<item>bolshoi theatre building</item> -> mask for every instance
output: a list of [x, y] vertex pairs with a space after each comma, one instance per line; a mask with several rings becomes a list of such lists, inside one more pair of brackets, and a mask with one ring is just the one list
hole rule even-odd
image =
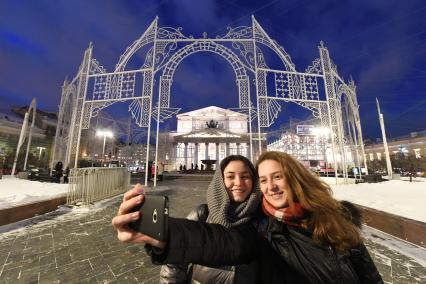
[[[215, 160], [214, 164], [218, 165], [223, 158], [229, 155], [239, 154], [250, 158], [250, 137], [248, 127], [248, 115], [230, 110], [214, 106], [207, 107], [177, 115], [177, 128], [176, 132], [170, 132], [162, 134], [159, 138], [162, 145], [159, 150], [159, 159], [166, 163], [169, 170], [178, 170], [184, 166], [188, 169], [195, 168], [201, 169], [204, 160]], [[254, 152], [256, 147], [252, 147]]]

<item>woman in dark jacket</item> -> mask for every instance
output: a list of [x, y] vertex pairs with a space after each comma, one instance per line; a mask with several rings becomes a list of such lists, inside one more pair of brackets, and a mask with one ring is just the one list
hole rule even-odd
[[[240, 155], [231, 155], [222, 160], [207, 190], [207, 204], [203, 204], [191, 211], [187, 218], [191, 220], [219, 224], [228, 228], [248, 224], [253, 222], [253, 216], [260, 203], [261, 198], [256, 171], [251, 162], [246, 158]], [[190, 266], [189, 271], [187, 265], [163, 265], [160, 274], [160, 283], [258, 283], [257, 275], [257, 265], [255, 261], [250, 262], [252, 263], [235, 266], [230, 266], [215, 268], [208, 267], [195, 264]]]
[[131, 232], [123, 227], [133, 218], [126, 213], [134, 206], [136, 192], [129, 192], [121, 206], [117, 217], [112, 220], [118, 232], [118, 238], [123, 241], [144, 242], [163, 249], [150, 251], [155, 263], [181, 263], [190, 262], [213, 266], [216, 265], [244, 263], [255, 258], [260, 258], [261, 283], [384, 283], [362, 241], [359, 228], [351, 210], [351, 206], [344, 206], [332, 197], [331, 188], [309, 172], [297, 161], [290, 156], [280, 152], [266, 152], [259, 157], [258, 168], [260, 187], [263, 194], [262, 209], [267, 221], [263, 236], [259, 236], [257, 229], [252, 226], [241, 226], [228, 229], [218, 225], [169, 218], [169, 238], [167, 245], [135, 232]]

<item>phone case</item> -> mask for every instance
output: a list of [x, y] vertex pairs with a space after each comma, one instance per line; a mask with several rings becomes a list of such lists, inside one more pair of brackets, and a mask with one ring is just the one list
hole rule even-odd
[[139, 206], [135, 207], [133, 211], [141, 211], [141, 218], [131, 223], [130, 222], [130, 227], [134, 230], [142, 233], [156, 239], [161, 241], [165, 241], [167, 237], [168, 229], [168, 196], [146, 195], [145, 194], [143, 203]]

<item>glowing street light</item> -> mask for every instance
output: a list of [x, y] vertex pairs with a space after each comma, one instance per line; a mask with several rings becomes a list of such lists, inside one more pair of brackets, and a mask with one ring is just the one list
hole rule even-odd
[[313, 129], [313, 134], [317, 136], [320, 136], [325, 137], [330, 133], [330, 129], [326, 127], [316, 127], [314, 128]]
[[38, 146], [37, 149], [39, 150], [39, 154], [38, 159], [40, 160], [42, 152], [42, 151], [46, 149], [47, 148], [43, 147]]
[[99, 137], [103, 137], [103, 145], [102, 156], [102, 160], [104, 160], [105, 156], [105, 151], [106, 137], [111, 138], [113, 137], [113, 133], [111, 131], [107, 130], [97, 130], [96, 135]]

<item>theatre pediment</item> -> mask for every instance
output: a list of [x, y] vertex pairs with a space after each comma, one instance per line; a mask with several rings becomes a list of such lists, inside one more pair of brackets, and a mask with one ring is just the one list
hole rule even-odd
[[221, 129], [215, 128], [208, 128], [203, 130], [191, 132], [186, 134], [176, 136], [176, 137], [189, 138], [241, 138], [245, 135], [241, 135], [234, 133], [228, 132]]
[[241, 113], [226, 109], [214, 106], [210, 106], [208, 107], [207, 107], [188, 112], [177, 115], [178, 118], [189, 117], [213, 117], [218, 118], [222, 116], [225, 117], [246, 117], [247, 115]]

